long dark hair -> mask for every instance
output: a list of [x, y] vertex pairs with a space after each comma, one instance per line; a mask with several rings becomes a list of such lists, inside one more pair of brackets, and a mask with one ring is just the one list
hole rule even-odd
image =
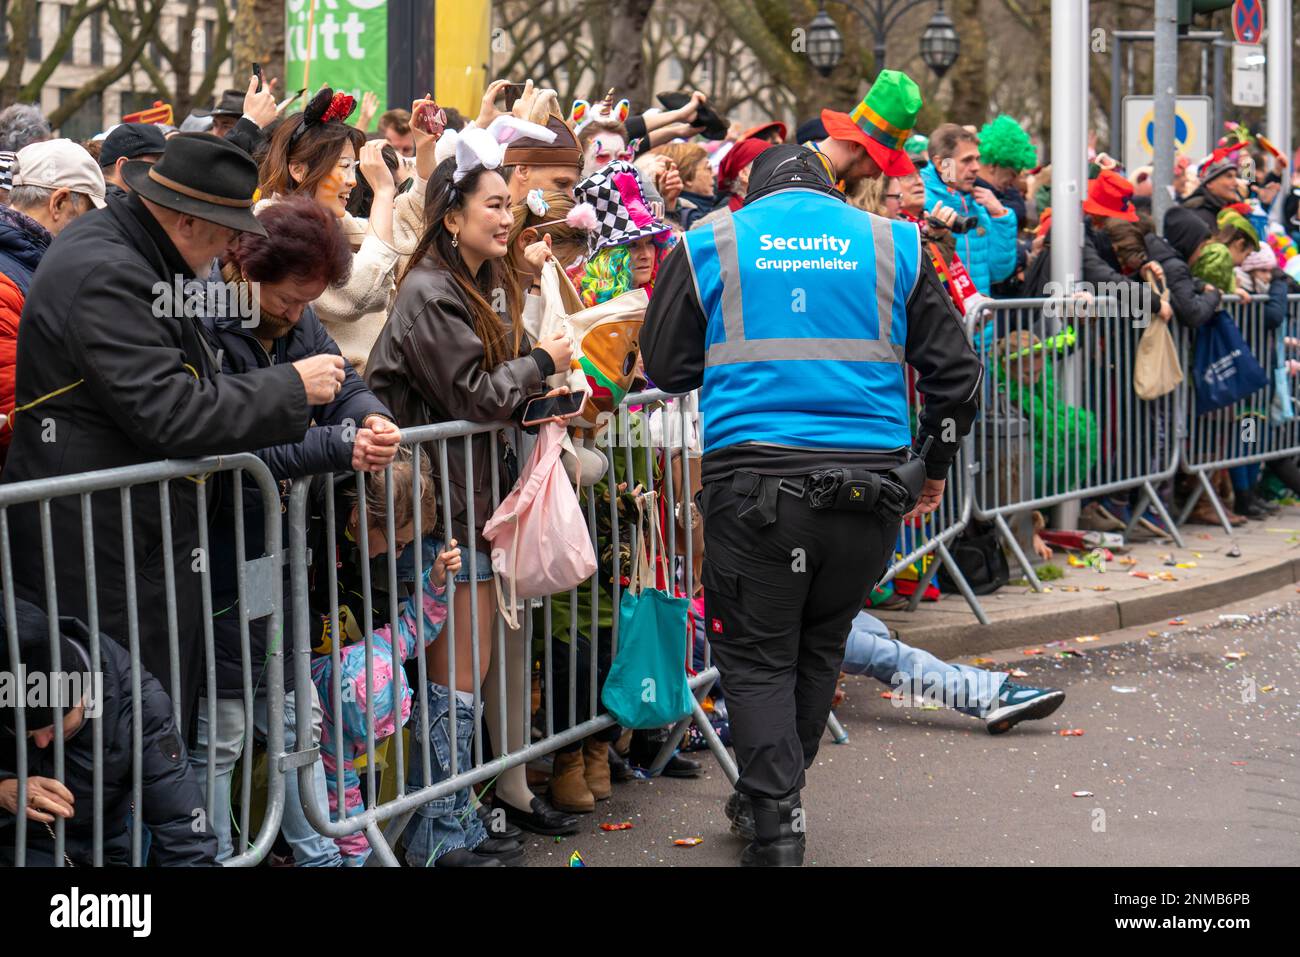
[[[313, 124], [294, 138], [306, 120], [302, 112], [290, 116], [278, 125], [260, 162], [259, 171], [260, 186], [263, 197], [301, 193], [314, 197], [317, 186], [336, 165], [346, 143], [351, 142], [358, 159], [366, 140], [365, 133], [355, 127], [336, 121]], [[302, 163], [308, 169], [302, 181], [295, 181], [289, 170], [291, 163]]]
[[[487, 260], [476, 276], [471, 274], [457, 248], [452, 246], [453, 236], [443, 221], [448, 214], [464, 209], [470, 196], [477, 192], [485, 176], [500, 174], [480, 166], [473, 167], [453, 188], [452, 177], [456, 168], [456, 159], [450, 158], [440, 163], [428, 182], [424, 212], [425, 231], [411, 256], [399, 282], [399, 288], [415, 267], [426, 259], [449, 272], [469, 305], [475, 332], [483, 345], [485, 370], [489, 370], [519, 354], [523, 336], [522, 319], [522, 289], [508, 274], [504, 258]], [[502, 317], [491, 305], [497, 290], [503, 290], [508, 316]], [[509, 333], [506, 322], [507, 317], [511, 323]]]

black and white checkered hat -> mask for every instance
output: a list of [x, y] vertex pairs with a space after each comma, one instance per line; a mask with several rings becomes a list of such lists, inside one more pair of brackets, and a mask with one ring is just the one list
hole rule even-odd
[[589, 255], [593, 256], [602, 249], [630, 244], [639, 238], [671, 232], [670, 226], [654, 218], [645, 200], [640, 174], [634, 165], [624, 161], [615, 161], [580, 182], [575, 189], [577, 200], [591, 204], [596, 211], [597, 225], [588, 237]]
[[11, 189], [13, 171], [16, 164], [16, 153], [11, 151], [0, 151], [0, 189]]

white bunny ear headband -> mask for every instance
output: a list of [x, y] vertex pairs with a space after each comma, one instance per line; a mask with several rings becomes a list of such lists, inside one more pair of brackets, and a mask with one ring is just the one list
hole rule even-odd
[[460, 132], [452, 130], [446, 131], [438, 144], [437, 151], [445, 158], [455, 155], [456, 169], [452, 178], [453, 184], [459, 184], [470, 171], [480, 165], [488, 169], [495, 169], [500, 166], [504, 156], [504, 146], [512, 140], [521, 137], [530, 137], [549, 144], [555, 140], [557, 134], [543, 126], [507, 114], [496, 117], [486, 129], [468, 128]]

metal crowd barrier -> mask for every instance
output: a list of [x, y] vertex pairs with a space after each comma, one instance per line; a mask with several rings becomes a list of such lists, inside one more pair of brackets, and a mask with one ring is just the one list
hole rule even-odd
[[[946, 483], [944, 494], [936, 511], [902, 527], [895, 548], [895, 560], [882, 577], [880, 584], [888, 582], [920, 560], [923, 564], [915, 589], [907, 605], [907, 611], [915, 611], [942, 563], [981, 625], [990, 623], [989, 618], [948, 549], [949, 543], [964, 531], [970, 519], [973, 507], [969, 455], [963, 446], [954, 462]], [[922, 403], [915, 388], [908, 387], [909, 419], [916, 422]], [[915, 373], [909, 368], [906, 374], [910, 377]]]
[[[279, 635], [282, 617], [279, 568], [282, 564], [279, 490], [267, 466], [252, 453], [192, 460], [163, 461], [0, 486], [0, 571], [9, 661], [16, 664], [11, 681], [22, 667], [15, 599], [15, 568], [43, 568], [43, 596], [27, 596], [47, 614], [52, 672], [68, 674], [76, 668], [61, 659], [59, 617], [73, 611], [84, 617], [92, 694], [83, 693], [78, 702], [87, 706], [85, 725], [71, 735], [91, 742], [92, 793], [74, 794], [76, 818], [84, 822], [83, 807], [90, 805], [91, 861], [73, 861], [67, 857], [67, 823], [59, 816], [47, 828], [53, 839], [53, 866], [105, 863], [105, 841], [121, 839], [126, 822], [105, 820], [105, 747], [116, 748], [116, 742], [105, 740], [103, 684], [105, 641], [117, 641], [130, 653], [130, 865], [139, 867], [147, 861], [147, 797], [143, 771], [144, 749], [180, 741], [181, 736], [146, 743], [142, 700], [146, 671], [142, 664], [142, 616], [166, 616], [168, 674], [155, 676], [165, 689], [180, 686], [184, 652], [179, 620], [193, 598], [192, 589], [177, 590], [178, 576], [198, 574], [206, 673], [200, 696], [207, 699], [208, 728], [215, 726], [217, 689], [214, 655], [213, 594], [209, 525], [200, 519], [196, 530], [173, 527], [172, 509], [193, 491], [196, 514], [204, 517], [217, 495], [210, 490], [217, 476], [227, 476], [239, 488], [246, 473], [260, 494], [264, 513], [264, 555], [249, 559], [245, 550], [242, 495], [234, 496], [233, 509], [238, 617], [245, 678], [243, 690], [245, 728], [251, 730], [254, 692], [248, 655], [250, 622], [266, 617], [270, 634]], [[284, 803], [284, 780], [278, 773], [269, 774], [265, 813], [255, 836], [250, 840], [251, 733], [245, 736], [244, 784], [239, 833], [244, 849], [224, 862], [227, 866], [254, 866], [266, 856], [279, 829]], [[68, 744], [60, 733], [50, 739], [51, 761], [21, 745], [14, 748], [16, 781], [18, 815], [13, 818], [13, 864], [27, 865], [28, 825], [23, 811], [28, 805], [31, 756], [53, 768], [43, 775], [66, 785]], [[156, 512], [160, 520], [165, 607], [141, 607], [138, 594], [145, 569], [137, 567], [135, 516]], [[274, 755], [283, 751], [284, 703], [281, 654], [272, 641], [263, 676], [268, 719], [267, 750]], [[230, 815], [230, 807], [217, 807], [215, 755], [210, 751], [204, 774], [188, 768], [200, 781], [205, 803], [193, 809], [188, 826], [196, 833], [212, 834], [216, 815]], [[121, 521], [124, 568], [111, 569], [97, 560], [95, 516]], [[125, 590], [126, 634], [101, 634], [101, 602], [119, 585]], [[11, 515], [22, 506], [39, 510], [39, 540], [11, 540]], [[56, 538], [50, 506], [79, 513], [81, 543]], [[55, 569], [79, 565], [84, 569], [84, 593], [59, 593]], [[66, 711], [79, 705], [59, 693], [53, 696], [54, 728], [62, 728]], [[182, 715], [179, 696], [169, 696], [174, 728], [185, 728], [193, 715]], [[27, 742], [24, 708], [16, 707], [13, 724], [17, 742]], [[0, 842], [8, 846], [7, 828], [0, 828]]]
[[[338, 821], [314, 797], [310, 779], [320, 758], [308, 709], [297, 709], [297, 752], [281, 755], [279, 769], [298, 772], [303, 811], [317, 832], [336, 839], [363, 834], [372, 850], [367, 865], [398, 866], [395, 845], [418, 807], [468, 786], [492, 781], [500, 774], [614, 725], [612, 717], [600, 712], [597, 681], [599, 640], [590, 641], [588, 661], [578, 663], [578, 588], [569, 592], [570, 625], [567, 651], [557, 650], [551, 629], [553, 597], [525, 602], [519, 631], [507, 639], [505, 623], [497, 612], [493, 582], [477, 582], [471, 574], [469, 583], [447, 584], [447, 616], [441, 635], [429, 646], [446, 661], [448, 676], [456, 676], [457, 591], [470, 588], [468, 634], [474, 675], [484, 675], [485, 654], [494, 662], [485, 682], [474, 684], [474, 734], [471, 767], [462, 767], [453, 750], [457, 734], [454, 704], [449, 715], [451, 752], [450, 773], [443, 781], [430, 781], [428, 709], [421, 707], [419, 728], [410, 728], [410, 759], [403, 759], [399, 722], [388, 743], [389, 772], [395, 774], [395, 797], [381, 801], [376, 769], [375, 709], [365, 708], [365, 802], [358, 814], [343, 814], [344, 766], [339, 760], [333, 775], [340, 809]], [[608, 428], [622, 431], [612, 446], [605, 444], [607, 486], [616, 487], [615, 457], [621, 457], [630, 476], [635, 456], [644, 455], [649, 491], [656, 491], [654, 471], [658, 456], [681, 458], [682, 488], [689, 489], [695, 463], [691, 447], [692, 427], [684, 401], [658, 406], [672, 397], [658, 391], [627, 396], [620, 415]], [[330, 635], [340, 634], [340, 608], [333, 554], [348, 544], [337, 541], [334, 494], [325, 494], [325, 556], [307, 554], [307, 509], [311, 480], [295, 482], [288, 504], [295, 678], [298, 688], [311, 684], [313, 615], [308, 579], [309, 560], [328, 577]], [[475, 485], [473, 437], [487, 436], [491, 499], [494, 510], [502, 494], [500, 443], [507, 441], [523, 463], [522, 435], [512, 426], [452, 422], [404, 429], [401, 444], [410, 449], [412, 482], [421, 483], [422, 462], [430, 456], [442, 529], [452, 528], [448, 457], [460, 455], [468, 488]], [[362, 619], [366, 662], [366, 702], [372, 701], [375, 646], [366, 500], [358, 493], [359, 531], [354, 537], [363, 571]], [[667, 554], [679, 586], [692, 581], [696, 559], [689, 534], [679, 544], [675, 516], [678, 494], [671, 480], [663, 480], [667, 511]], [[714, 732], [699, 701], [718, 679], [706, 655], [703, 669], [688, 680], [696, 698], [692, 716], [725, 771], [734, 782], [736, 766]], [[532, 706], [523, 708], [517, 724], [509, 718], [508, 699], [530, 702], [536, 613], [542, 624], [540, 659], [546, 702], [540, 736], [534, 735]], [[344, 740], [340, 677], [340, 640], [332, 641], [334, 755], [347, 754], [350, 744]], [[410, 579], [419, 582], [423, 576], [425, 523], [417, 487], [410, 551], [414, 560]], [[390, 548], [385, 557], [390, 621], [396, 622], [402, 585], [396, 553]], [[586, 487], [579, 496], [598, 555], [597, 509], [606, 507]], [[668, 762], [689, 722], [687, 717], [675, 727], [649, 770], [655, 774]], [[385, 480], [386, 538], [395, 541], [392, 465]], [[419, 749], [425, 774], [422, 788], [408, 788], [405, 765]], [[484, 699], [497, 718], [491, 760], [484, 756]], [[429, 677], [426, 656], [416, 651], [412, 693], [423, 695]], [[610, 658], [617, 652], [620, 585], [615, 564]], [[588, 589], [592, 622], [597, 622], [604, 597], [594, 577], [579, 588]], [[577, 675], [580, 666], [589, 674], [585, 721], [578, 718]], [[460, 543], [463, 571], [475, 569], [479, 550], [473, 537]], [[614, 561], [618, 563], [620, 526], [613, 497], [608, 503]], [[567, 654], [568, 688], [556, 688], [553, 677], [558, 654]], [[665, 449], [649, 442], [651, 411], [658, 411], [660, 434], [670, 439]], [[424, 616], [416, 616], [416, 649], [424, 648]], [[393, 668], [401, 668], [401, 650], [390, 633]], [[567, 708], [567, 730], [555, 728], [558, 708]], [[390, 685], [394, 713], [400, 713], [397, 682]], [[475, 526], [473, 495], [469, 496], [466, 525]], [[492, 612], [485, 619], [478, 602], [487, 598]], [[491, 630], [491, 645], [483, 646], [486, 628]], [[680, 427], [667, 427], [674, 416]]]
[[[1266, 387], [1225, 408], [1206, 413], [1198, 411], [1196, 389], [1189, 386], [1187, 424], [1182, 436], [1182, 471], [1196, 476], [1197, 486], [1186, 499], [1178, 523], [1184, 523], [1203, 494], [1207, 496], [1225, 532], [1231, 534], [1232, 527], [1223, 504], [1212, 485], [1210, 474], [1218, 470], [1300, 456], [1300, 383], [1291, 376], [1286, 377], [1296, 416], [1284, 421], [1273, 413], [1275, 397], [1276, 336], [1300, 336], [1300, 294], [1290, 294], [1284, 324], [1276, 331], [1266, 328], [1264, 295], [1244, 304], [1238, 296], [1224, 296], [1224, 305], [1236, 323], [1247, 346], [1269, 377]], [[1195, 335], [1187, 332], [1181, 337], [1184, 374], [1189, 380], [1193, 376]]]
[[1149, 506], [1155, 510], [1181, 548], [1182, 537], [1158, 496], [1154, 485], [1172, 477], [1180, 466], [1175, 426], [1184, 387], [1152, 401], [1139, 399], [1133, 389], [1133, 363], [1144, 326], [1107, 298], [1091, 301], [1035, 298], [981, 302], [967, 317], [967, 333], [986, 363], [985, 390], [975, 424], [965, 441], [973, 479], [973, 517], [992, 521], [1037, 592], [1043, 589], [1030, 562], [1007, 522], [1009, 516], [1088, 497], [1140, 490], [1126, 529], [1128, 535]]

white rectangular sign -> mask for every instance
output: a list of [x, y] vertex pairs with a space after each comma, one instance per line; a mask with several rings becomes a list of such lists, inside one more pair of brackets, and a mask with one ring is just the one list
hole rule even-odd
[[1265, 105], [1266, 78], [1265, 73], [1265, 51], [1263, 46], [1237, 43], [1233, 45], [1231, 101], [1235, 106], [1261, 107]]

